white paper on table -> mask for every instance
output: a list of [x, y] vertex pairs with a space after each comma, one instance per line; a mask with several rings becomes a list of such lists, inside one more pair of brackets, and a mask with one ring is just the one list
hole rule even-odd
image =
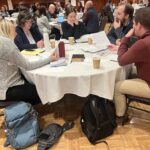
[[103, 31], [97, 33], [91, 34], [92, 39], [93, 37], [93, 42], [94, 42], [96, 47], [100, 50], [105, 49], [109, 46], [107, 45], [110, 45], [110, 42], [108, 38], [107, 37], [106, 33]]
[[111, 61], [116, 61], [117, 63], [118, 59], [118, 55], [116, 54], [110, 54], [105, 57], [106, 58]]
[[80, 45], [78, 45], [78, 48], [86, 52], [90, 52], [93, 53], [101, 51], [107, 49], [107, 47], [103, 45], [98, 47], [95, 46], [95, 44], [91, 45], [90, 45], [87, 43], [83, 43]]
[[81, 43], [88, 42], [88, 40], [89, 34], [87, 34], [82, 36], [78, 39], [76, 39], [77, 44], [78, 43]]
[[50, 67], [54, 67], [65, 66], [67, 65], [66, 60], [65, 58], [61, 58], [58, 60], [50, 63]]

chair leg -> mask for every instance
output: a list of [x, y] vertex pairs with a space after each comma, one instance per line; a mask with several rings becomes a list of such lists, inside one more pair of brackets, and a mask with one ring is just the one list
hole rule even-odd
[[128, 120], [128, 110], [130, 102], [129, 102], [127, 98], [126, 103], [126, 108], [125, 113], [123, 117], [122, 123], [122, 127]]
[[4, 114], [4, 108], [0, 109], [0, 116], [3, 116]]

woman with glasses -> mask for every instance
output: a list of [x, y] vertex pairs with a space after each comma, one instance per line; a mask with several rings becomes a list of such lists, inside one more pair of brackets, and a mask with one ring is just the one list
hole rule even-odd
[[20, 51], [24, 49], [31, 50], [29, 49], [43, 48], [44, 46], [43, 38], [39, 30], [38, 29], [37, 25], [33, 23], [31, 14], [27, 11], [22, 11], [24, 12], [20, 12], [18, 16], [17, 22], [18, 26], [16, 28], [17, 35], [14, 41], [15, 41], [15, 43]]
[[31, 84], [26, 82], [22, 77], [21, 74], [20, 69], [28, 70], [32, 70], [47, 64], [51, 61], [57, 60], [57, 55], [58, 54], [54, 53], [48, 58], [42, 58], [39, 60], [35, 61], [31, 63], [30, 61], [26, 60], [24, 56], [22, 56], [22, 55], [14, 43], [14, 39], [16, 35], [15, 28], [12, 22], [9, 21], [4, 19], [0, 19], [0, 100], [15, 101], [22, 101], [29, 102], [32, 104], [36, 104], [40, 102], [40, 99], [37, 93], [36, 88], [35, 86]]

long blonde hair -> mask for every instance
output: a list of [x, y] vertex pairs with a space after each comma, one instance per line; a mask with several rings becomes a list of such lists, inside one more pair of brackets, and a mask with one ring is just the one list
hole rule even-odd
[[14, 38], [14, 34], [13, 36], [11, 30], [13, 23], [11, 21], [1, 18], [0, 19], [0, 35], [8, 38], [13, 39]]

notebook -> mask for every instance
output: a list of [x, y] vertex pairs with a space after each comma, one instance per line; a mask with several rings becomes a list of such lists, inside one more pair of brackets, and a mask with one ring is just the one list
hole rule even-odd
[[21, 54], [26, 55], [35, 56], [39, 54], [44, 52], [46, 50], [40, 49], [34, 49], [30, 50], [25, 50], [21, 51]]

